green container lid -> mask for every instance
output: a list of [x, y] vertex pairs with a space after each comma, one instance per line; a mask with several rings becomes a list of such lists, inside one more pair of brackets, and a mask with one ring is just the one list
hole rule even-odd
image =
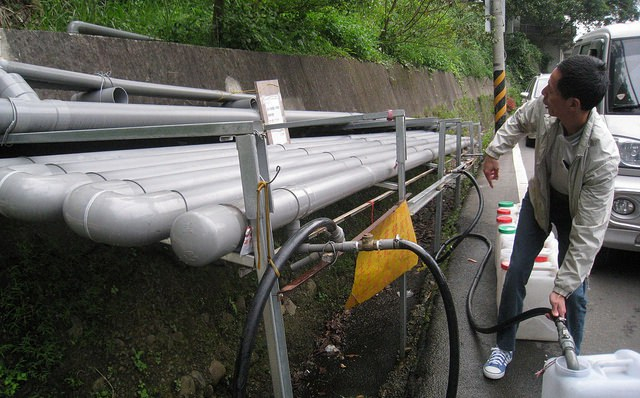
[[516, 232], [516, 226], [512, 225], [501, 225], [498, 227], [499, 233], [506, 234], [515, 234]]
[[512, 207], [514, 206], [514, 202], [512, 201], [501, 201], [498, 203], [498, 207]]

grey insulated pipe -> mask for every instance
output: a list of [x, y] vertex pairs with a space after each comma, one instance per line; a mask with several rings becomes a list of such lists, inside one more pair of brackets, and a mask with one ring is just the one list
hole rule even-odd
[[0, 70], [0, 98], [8, 98], [32, 101], [38, 101], [39, 97], [23, 78], [19, 74], [13, 73], [8, 73], [1, 69]]
[[67, 26], [67, 33], [85, 34], [115, 37], [120, 38], [140, 40], [157, 40], [152, 37], [130, 32], [107, 27], [76, 20], [71, 22]]
[[130, 95], [137, 95], [141, 96], [193, 100], [224, 102], [231, 102], [241, 100], [255, 99], [255, 95], [231, 93], [223, 91], [144, 82], [121, 79], [109, 76], [77, 72], [11, 61], [0, 58], [0, 68], [7, 72], [19, 74], [35, 88], [46, 88], [81, 91], [96, 90], [107, 87], [116, 86], [122, 87]]
[[128, 93], [121, 87], [109, 87], [107, 88], [80, 93], [75, 94], [71, 97], [71, 101], [89, 102], [110, 103], [128, 104]]
[[[93, 129], [108, 128], [185, 124], [260, 121], [258, 110], [216, 107], [161, 105], [99, 103], [50, 100], [38, 101], [28, 101], [20, 99], [0, 99], [0, 131], [8, 133], [24, 133], [48, 131]], [[347, 113], [308, 111], [285, 111], [286, 120], [293, 122], [305, 120], [320, 119], [351, 115]]]
[[[386, 160], [376, 159], [369, 163], [350, 168], [347, 172], [334, 174], [319, 178], [308, 178], [274, 188], [272, 198], [274, 205], [271, 221], [273, 229], [281, 227], [302, 218], [347, 196], [385, 180], [395, 175], [395, 158], [392, 152]], [[238, 201], [234, 203], [203, 206], [179, 215], [172, 224], [170, 237], [174, 253], [184, 262], [190, 265], [201, 266], [208, 264], [237, 248], [242, 241], [247, 224], [243, 202]], [[408, 154], [406, 165], [407, 170], [414, 168], [435, 158], [433, 151], [422, 150]], [[446, 147], [447, 154], [455, 150], [455, 143], [450, 141]], [[464, 140], [463, 146], [468, 146], [468, 140]]]

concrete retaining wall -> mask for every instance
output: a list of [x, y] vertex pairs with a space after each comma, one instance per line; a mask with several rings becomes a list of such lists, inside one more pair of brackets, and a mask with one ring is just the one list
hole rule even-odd
[[[491, 80], [465, 79], [459, 82], [452, 74], [404, 68], [399, 66], [386, 67], [378, 64], [360, 62], [353, 60], [306, 56], [293, 56], [217, 48], [210, 48], [163, 42], [142, 41], [52, 32], [0, 30], [0, 57], [10, 60], [86, 73], [107, 73], [116, 78], [230, 91], [242, 90], [252, 92], [256, 80], [279, 79], [286, 110], [296, 110], [360, 112], [376, 112], [391, 109], [404, 109], [408, 116], [424, 116], [424, 108], [442, 104], [451, 104], [461, 96], [474, 97], [493, 94]], [[73, 92], [53, 92], [38, 90], [42, 98], [69, 99]], [[148, 102], [165, 103], [154, 99], [132, 97], [129, 102], [142, 103]]]

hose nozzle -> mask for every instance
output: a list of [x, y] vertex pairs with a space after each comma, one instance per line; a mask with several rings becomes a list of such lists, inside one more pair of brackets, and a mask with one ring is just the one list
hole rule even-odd
[[566, 360], [567, 366], [570, 370], [579, 370], [580, 368], [579, 363], [577, 357], [575, 343], [566, 325], [566, 319], [563, 317], [554, 317], [554, 321], [557, 327], [559, 343]]

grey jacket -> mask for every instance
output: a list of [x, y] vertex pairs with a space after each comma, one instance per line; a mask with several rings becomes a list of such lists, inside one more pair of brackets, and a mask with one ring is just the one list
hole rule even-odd
[[[612, 206], [614, 190], [614, 179], [617, 174], [618, 164], [620, 159], [616, 143], [601, 117], [594, 108], [591, 112], [576, 150], [576, 156], [569, 169], [569, 203], [572, 222], [569, 247], [556, 279], [553, 291], [567, 297], [578, 288], [588, 275], [593, 265], [594, 259], [602, 244], [607, 227]], [[497, 159], [503, 154], [512, 149], [523, 136], [530, 132], [535, 132], [536, 138], [534, 176], [530, 179], [528, 189], [536, 220], [543, 230], [549, 231], [551, 226], [549, 219], [550, 193], [549, 176], [552, 170], [548, 170], [546, 159], [558, 134], [562, 134], [563, 129], [557, 118], [546, 115], [542, 95], [538, 99], [528, 102], [517, 110], [498, 131], [486, 150], [488, 155]]]

